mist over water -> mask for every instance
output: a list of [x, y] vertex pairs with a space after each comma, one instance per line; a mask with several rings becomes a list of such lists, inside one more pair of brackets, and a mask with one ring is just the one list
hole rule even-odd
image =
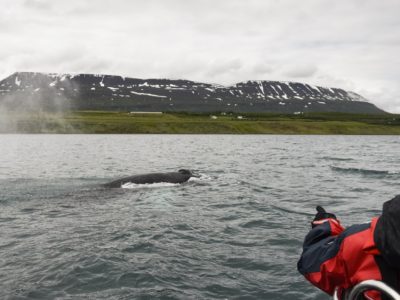
[[[344, 225], [367, 222], [380, 211], [383, 202], [398, 194], [398, 183], [400, 179], [399, 137], [350, 136], [168, 135], [0, 135], [0, 270], [0, 298], [5, 299], [312, 299], [330, 299], [307, 283], [297, 272], [296, 265], [316, 205], [321, 205], [338, 216]], [[100, 184], [122, 177], [141, 173], [177, 171], [182, 168], [192, 169], [202, 177], [181, 185], [127, 186], [122, 189], [104, 189]]]
[[[28, 127], [32, 131], [29, 127], [34, 125], [37, 132], [52, 132], [51, 123], [57, 123], [59, 128], [69, 128], [70, 125], [65, 121], [65, 114], [71, 111], [73, 107], [70, 99], [64, 95], [64, 90], [72, 90], [79, 94], [79, 86], [70, 81], [63, 82], [64, 86], [63, 90], [48, 87], [49, 83], [45, 81], [43, 77], [30, 77], [23, 74], [15, 73], [10, 78], [11, 82], [15, 81], [18, 85], [14, 85], [8, 86], [9, 89], [13, 88], [13, 92], [5, 95], [1, 95], [0, 100], [0, 133], [11, 133], [25, 132]], [[23, 77], [22, 83], [18, 80]], [[34, 124], [29, 123], [34, 120]]]

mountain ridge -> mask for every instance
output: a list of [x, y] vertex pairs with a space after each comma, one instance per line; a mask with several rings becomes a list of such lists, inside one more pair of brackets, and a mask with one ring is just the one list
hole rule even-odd
[[183, 79], [152, 78], [146, 79], [127, 77], [117, 75], [95, 74], [44, 73], [38, 72], [16, 72], [0, 81], [0, 104], [15, 109], [27, 106], [31, 107], [40, 106], [45, 110], [64, 109], [86, 110], [164, 111], [211, 112], [221, 111], [244, 112], [267, 112], [290, 113], [317, 112], [341, 112], [378, 114], [385, 113], [359, 94], [334, 87], [324, 87], [303, 83], [286, 81], [250, 80], [228, 85], [205, 83]]

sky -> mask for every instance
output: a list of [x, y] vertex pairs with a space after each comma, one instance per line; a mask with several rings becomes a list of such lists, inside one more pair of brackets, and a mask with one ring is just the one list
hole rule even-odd
[[60, 73], [96, 73], [127, 76], [138, 78], [160, 78], [183, 79], [228, 85], [247, 80], [271, 80], [294, 81], [330, 87], [336, 87], [357, 92], [379, 107], [393, 113], [400, 113], [400, 0], [179, 0], [0, 0], [0, 79], [18, 71], [26, 71]]

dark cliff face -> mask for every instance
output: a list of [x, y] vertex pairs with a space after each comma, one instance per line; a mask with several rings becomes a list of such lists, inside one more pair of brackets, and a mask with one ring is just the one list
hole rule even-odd
[[269, 81], [253, 81], [243, 82], [230, 86], [216, 85], [185, 80], [151, 79], [137, 79], [118, 76], [85, 74], [72, 75], [68, 74], [53, 74], [21, 72], [14, 74], [0, 82], [0, 104], [16, 109], [21, 109], [25, 106], [39, 106], [44, 110], [52, 110], [61, 108], [95, 110], [153, 111], [222, 112], [271, 112], [286, 113], [317, 112], [384, 113], [384, 111], [369, 103], [360, 95], [337, 88], [324, 88], [301, 83]]

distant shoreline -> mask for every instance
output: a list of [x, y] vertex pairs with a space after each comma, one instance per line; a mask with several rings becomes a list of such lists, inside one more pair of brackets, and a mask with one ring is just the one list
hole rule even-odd
[[240, 114], [236, 113], [195, 113], [125, 112], [95, 111], [74, 111], [62, 114], [46, 113], [11, 113], [0, 121], [0, 133], [23, 133], [86, 134], [279, 134], [332, 135], [336, 134], [351, 135], [400, 135], [400, 115], [391, 114], [379, 115], [332, 113], [287, 114], [249, 113]]

